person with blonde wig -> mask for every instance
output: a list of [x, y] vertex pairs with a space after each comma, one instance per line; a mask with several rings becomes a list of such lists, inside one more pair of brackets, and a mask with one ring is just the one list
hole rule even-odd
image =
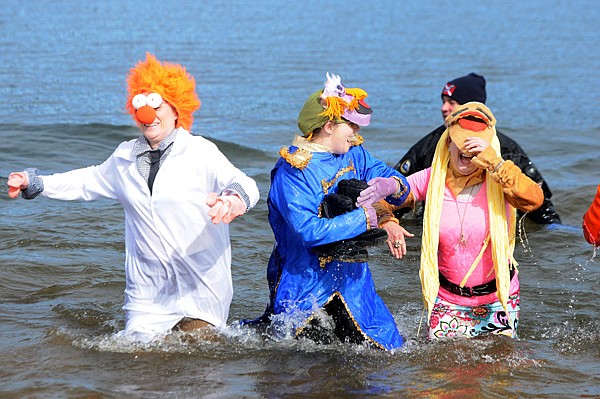
[[408, 176], [411, 192], [407, 206], [426, 199], [424, 212], [420, 275], [424, 302], [427, 312], [430, 338], [462, 336], [471, 337], [483, 334], [500, 334], [516, 337], [520, 303], [517, 263], [513, 257], [516, 226], [516, 210], [530, 212], [538, 208], [544, 200], [543, 190], [511, 161], [500, 158], [500, 148], [495, 129], [496, 121], [490, 109], [480, 102], [469, 102], [456, 108], [446, 119], [447, 128], [438, 142], [431, 167]]
[[231, 252], [228, 224], [236, 217], [250, 210], [258, 201], [259, 193], [255, 182], [230, 163], [212, 142], [190, 133], [193, 122], [193, 113], [200, 107], [195, 80], [181, 65], [159, 61], [147, 52], [146, 58], [129, 71], [126, 107], [142, 134], [137, 138], [121, 143], [103, 164], [46, 176], [39, 175], [36, 168], [10, 174], [8, 183], [10, 196], [32, 199], [39, 195], [58, 200], [89, 200], [107, 198], [119, 201], [125, 211], [125, 269], [126, 277], [125, 300], [126, 326], [120, 334], [144, 342], [152, 341], [174, 329], [185, 331], [223, 326], [226, 322], [232, 297]]

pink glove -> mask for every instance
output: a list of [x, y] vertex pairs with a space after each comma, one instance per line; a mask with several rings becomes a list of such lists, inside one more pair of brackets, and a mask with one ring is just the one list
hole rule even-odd
[[376, 211], [372, 205], [363, 205], [363, 209], [364, 209], [367, 215], [368, 219], [369, 227], [372, 229], [378, 228], [378, 220]]
[[212, 192], [207, 195], [206, 203], [210, 208], [207, 214], [211, 217], [214, 224], [218, 224], [222, 221], [227, 224], [231, 222], [235, 218], [245, 213], [246, 211], [246, 204], [236, 195], [232, 195], [218, 196], [217, 193]]
[[393, 178], [376, 177], [368, 182], [369, 187], [362, 191], [358, 197], [356, 205], [359, 206], [371, 205], [395, 193], [399, 190], [399, 184], [397, 180]]
[[8, 193], [10, 198], [17, 198], [20, 193], [22, 189], [26, 189], [28, 185], [28, 180], [26, 172], [14, 172], [9, 175], [7, 183], [8, 187]]

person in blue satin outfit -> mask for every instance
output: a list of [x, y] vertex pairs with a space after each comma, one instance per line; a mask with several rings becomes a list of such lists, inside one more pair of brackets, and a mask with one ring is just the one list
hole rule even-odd
[[[268, 199], [269, 219], [276, 242], [269, 261], [267, 276], [270, 290], [270, 302], [261, 320], [270, 322], [271, 330], [296, 337], [306, 337], [329, 343], [334, 334], [339, 340], [390, 350], [402, 346], [403, 341], [392, 315], [376, 291], [365, 253], [359, 237], [369, 240], [369, 233], [383, 232], [393, 256], [400, 258], [406, 253], [405, 237], [413, 236], [398, 225], [398, 221], [376, 204], [383, 200], [395, 205], [402, 204], [411, 190], [405, 178], [398, 172], [373, 156], [361, 146], [363, 139], [358, 133], [361, 127], [369, 124], [372, 111], [364, 100], [367, 95], [363, 90], [343, 87], [339, 76], [327, 74], [325, 89], [312, 93], [299, 114], [298, 125], [304, 136], [296, 136], [292, 145], [281, 149], [279, 158], [271, 173], [271, 185]], [[324, 217], [323, 200], [337, 192], [341, 181], [363, 181], [368, 188], [362, 191], [363, 204], [335, 217]], [[353, 243], [357, 246], [347, 253], [338, 252], [335, 248], [329, 253], [317, 250], [332, 243]], [[320, 333], [324, 326], [322, 309], [333, 321], [333, 332], [327, 341]]]

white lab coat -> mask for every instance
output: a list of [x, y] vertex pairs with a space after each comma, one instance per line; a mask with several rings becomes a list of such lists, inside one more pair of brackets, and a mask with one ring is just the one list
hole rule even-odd
[[260, 198], [256, 182], [231, 164], [212, 142], [180, 129], [169, 154], [158, 171], [151, 196], [147, 183], [138, 172], [132, 151], [135, 140], [122, 143], [106, 161], [100, 165], [42, 177], [44, 185], [43, 196], [61, 200], [91, 200], [102, 197], [116, 199], [122, 204], [125, 213], [126, 271], [125, 305], [126, 325], [123, 335], [136, 335], [144, 341], [169, 330], [183, 317], [199, 318], [219, 327], [226, 323], [232, 297], [231, 252], [228, 224], [214, 225], [207, 214], [206, 196], [210, 192], [220, 193], [233, 183], [237, 183], [246, 191], [252, 208]]

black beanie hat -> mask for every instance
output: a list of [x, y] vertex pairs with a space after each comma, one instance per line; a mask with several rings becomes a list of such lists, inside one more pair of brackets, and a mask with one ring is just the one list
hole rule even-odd
[[471, 73], [466, 76], [457, 78], [447, 83], [441, 93], [442, 97], [445, 95], [456, 101], [461, 105], [473, 101], [480, 102], [485, 104], [486, 98], [486, 82], [483, 76]]

